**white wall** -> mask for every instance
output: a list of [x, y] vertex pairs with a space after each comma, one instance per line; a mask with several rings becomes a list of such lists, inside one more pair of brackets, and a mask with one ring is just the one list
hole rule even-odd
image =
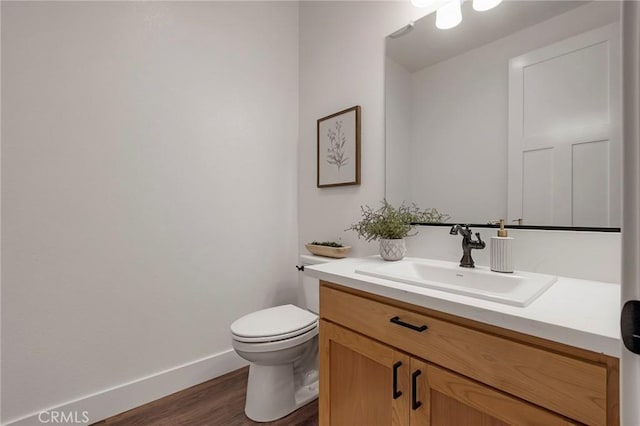
[[[618, 20], [620, 5], [616, 2], [598, 2], [590, 3], [508, 36], [421, 70], [412, 74], [412, 149], [409, 155], [412, 160], [409, 167], [396, 167], [402, 174], [411, 174], [410, 199], [423, 207], [434, 207], [451, 214], [455, 221], [481, 223], [507, 217], [508, 83], [508, 60], [533, 50]], [[482, 200], [474, 203], [468, 198], [472, 195]], [[394, 189], [387, 187], [388, 194], [395, 195]], [[392, 136], [394, 129], [387, 129]]]
[[[217, 375], [242, 364], [231, 350], [228, 324], [247, 312], [295, 299], [297, 248], [296, 149], [298, 106], [298, 5], [293, 2], [222, 3], [108, 2], [2, 2], [2, 229], [2, 419], [3, 423], [80, 397], [74, 408], [99, 407], [89, 413], [92, 421]], [[161, 387], [128, 383], [171, 369]], [[32, 417], [21, 423], [38, 423]]]
[[[304, 243], [321, 239], [338, 239], [354, 247], [352, 254], [356, 256], [375, 253], [376, 246], [357, 239], [356, 233], [343, 231], [360, 218], [360, 204], [377, 206], [384, 195], [384, 119], [384, 37], [424, 13], [407, 2], [321, 2], [301, 2], [300, 10], [300, 116], [298, 194], [299, 202], [299, 248], [304, 251]], [[316, 119], [355, 105], [362, 105], [362, 185], [316, 189]]]
[[[620, 261], [621, 235], [616, 232], [579, 232], [540, 230], [528, 230], [508, 229], [509, 236], [514, 238], [513, 245], [513, 260], [515, 269], [575, 278], [619, 283], [621, 271]], [[429, 258], [457, 262], [462, 258], [461, 237], [449, 235], [449, 227], [431, 227], [419, 227], [417, 235], [407, 239], [406, 243], [409, 256]], [[483, 228], [473, 228], [474, 233], [479, 232], [487, 247], [481, 250], [472, 250], [472, 256], [477, 266], [489, 266], [491, 237], [496, 235], [497, 229]]]
[[[384, 116], [384, 37], [420, 16], [421, 11], [411, 6], [409, 2], [303, 2], [300, 7], [300, 119], [299, 176], [299, 248], [304, 251], [304, 243], [320, 238], [342, 238], [343, 242], [354, 245], [353, 256], [377, 254], [378, 244], [359, 241], [354, 232], [343, 232], [346, 227], [360, 219], [360, 205], [367, 204], [375, 207], [385, 195], [384, 168], [385, 143]], [[516, 263], [523, 269], [605, 281], [620, 281], [620, 234], [602, 233], [520, 231], [517, 236]], [[362, 185], [358, 186], [323, 189], [315, 188], [316, 147], [315, 136], [315, 119], [355, 104], [362, 104]], [[456, 261], [461, 257], [460, 238], [449, 236], [447, 228], [421, 227], [419, 236], [407, 240], [409, 255], [433, 257]], [[488, 249], [475, 255], [480, 265], [488, 265]], [[487, 241], [494, 231], [481, 231]], [[506, 179], [503, 183], [506, 193]]]

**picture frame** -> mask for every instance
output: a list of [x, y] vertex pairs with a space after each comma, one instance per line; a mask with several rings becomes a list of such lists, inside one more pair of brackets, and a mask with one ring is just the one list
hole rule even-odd
[[361, 118], [361, 106], [354, 106], [317, 120], [317, 187], [321, 188], [360, 184]]

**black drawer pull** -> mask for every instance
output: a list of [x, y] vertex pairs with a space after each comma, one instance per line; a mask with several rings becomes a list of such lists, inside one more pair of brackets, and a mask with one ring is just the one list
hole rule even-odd
[[417, 400], [417, 377], [421, 374], [421, 370], [416, 370], [412, 375], [412, 408], [413, 410], [417, 410], [422, 404], [421, 402]]
[[402, 363], [400, 360], [393, 365], [393, 399], [397, 399], [398, 398], [402, 395], [402, 392], [398, 390], [397, 389], [398, 370]]
[[396, 316], [392, 318], [391, 317], [390, 322], [391, 322], [398, 325], [411, 329], [418, 332], [422, 332], [428, 329], [427, 325], [417, 326], [401, 321], [399, 317], [397, 316]]

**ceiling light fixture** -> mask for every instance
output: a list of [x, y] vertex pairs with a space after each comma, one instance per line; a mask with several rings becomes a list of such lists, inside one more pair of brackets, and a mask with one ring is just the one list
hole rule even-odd
[[449, 29], [454, 27], [458, 25], [462, 20], [461, 6], [462, 0], [453, 0], [443, 5], [437, 9], [436, 14], [436, 27], [440, 29]]
[[502, 1], [503, 0], [473, 0], [473, 9], [480, 12], [489, 10], [499, 5]]
[[[451, 0], [447, 1], [443, 4], [443, 0], [411, 0], [411, 2], [414, 6], [422, 8], [430, 6], [434, 7], [438, 4], [442, 4], [436, 11], [436, 27], [440, 29], [448, 29], [453, 28], [460, 24], [462, 20], [461, 4], [466, 0]], [[503, 0], [473, 0], [473, 9], [480, 12], [487, 11], [494, 8], [500, 4]]]

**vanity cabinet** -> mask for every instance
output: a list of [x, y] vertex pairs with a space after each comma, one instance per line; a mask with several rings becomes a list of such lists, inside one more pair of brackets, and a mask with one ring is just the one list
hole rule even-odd
[[488, 425], [569, 425], [573, 424], [618, 425], [618, 359], [522, 334], [321, 281], [320, 300], [320, 426], [365, 425]]
[[410, 360], [409, 356], [388, 346], [322, 319], [320, 325], [320, 363], [320, 383], [329, 392], [323, 392], [319, 403], [320, 421], [321, 425], [365, 425], [369, 426], [382, 425], [404, 426], [408, 424], [409, 407], [406, 403], [408, 397]]

